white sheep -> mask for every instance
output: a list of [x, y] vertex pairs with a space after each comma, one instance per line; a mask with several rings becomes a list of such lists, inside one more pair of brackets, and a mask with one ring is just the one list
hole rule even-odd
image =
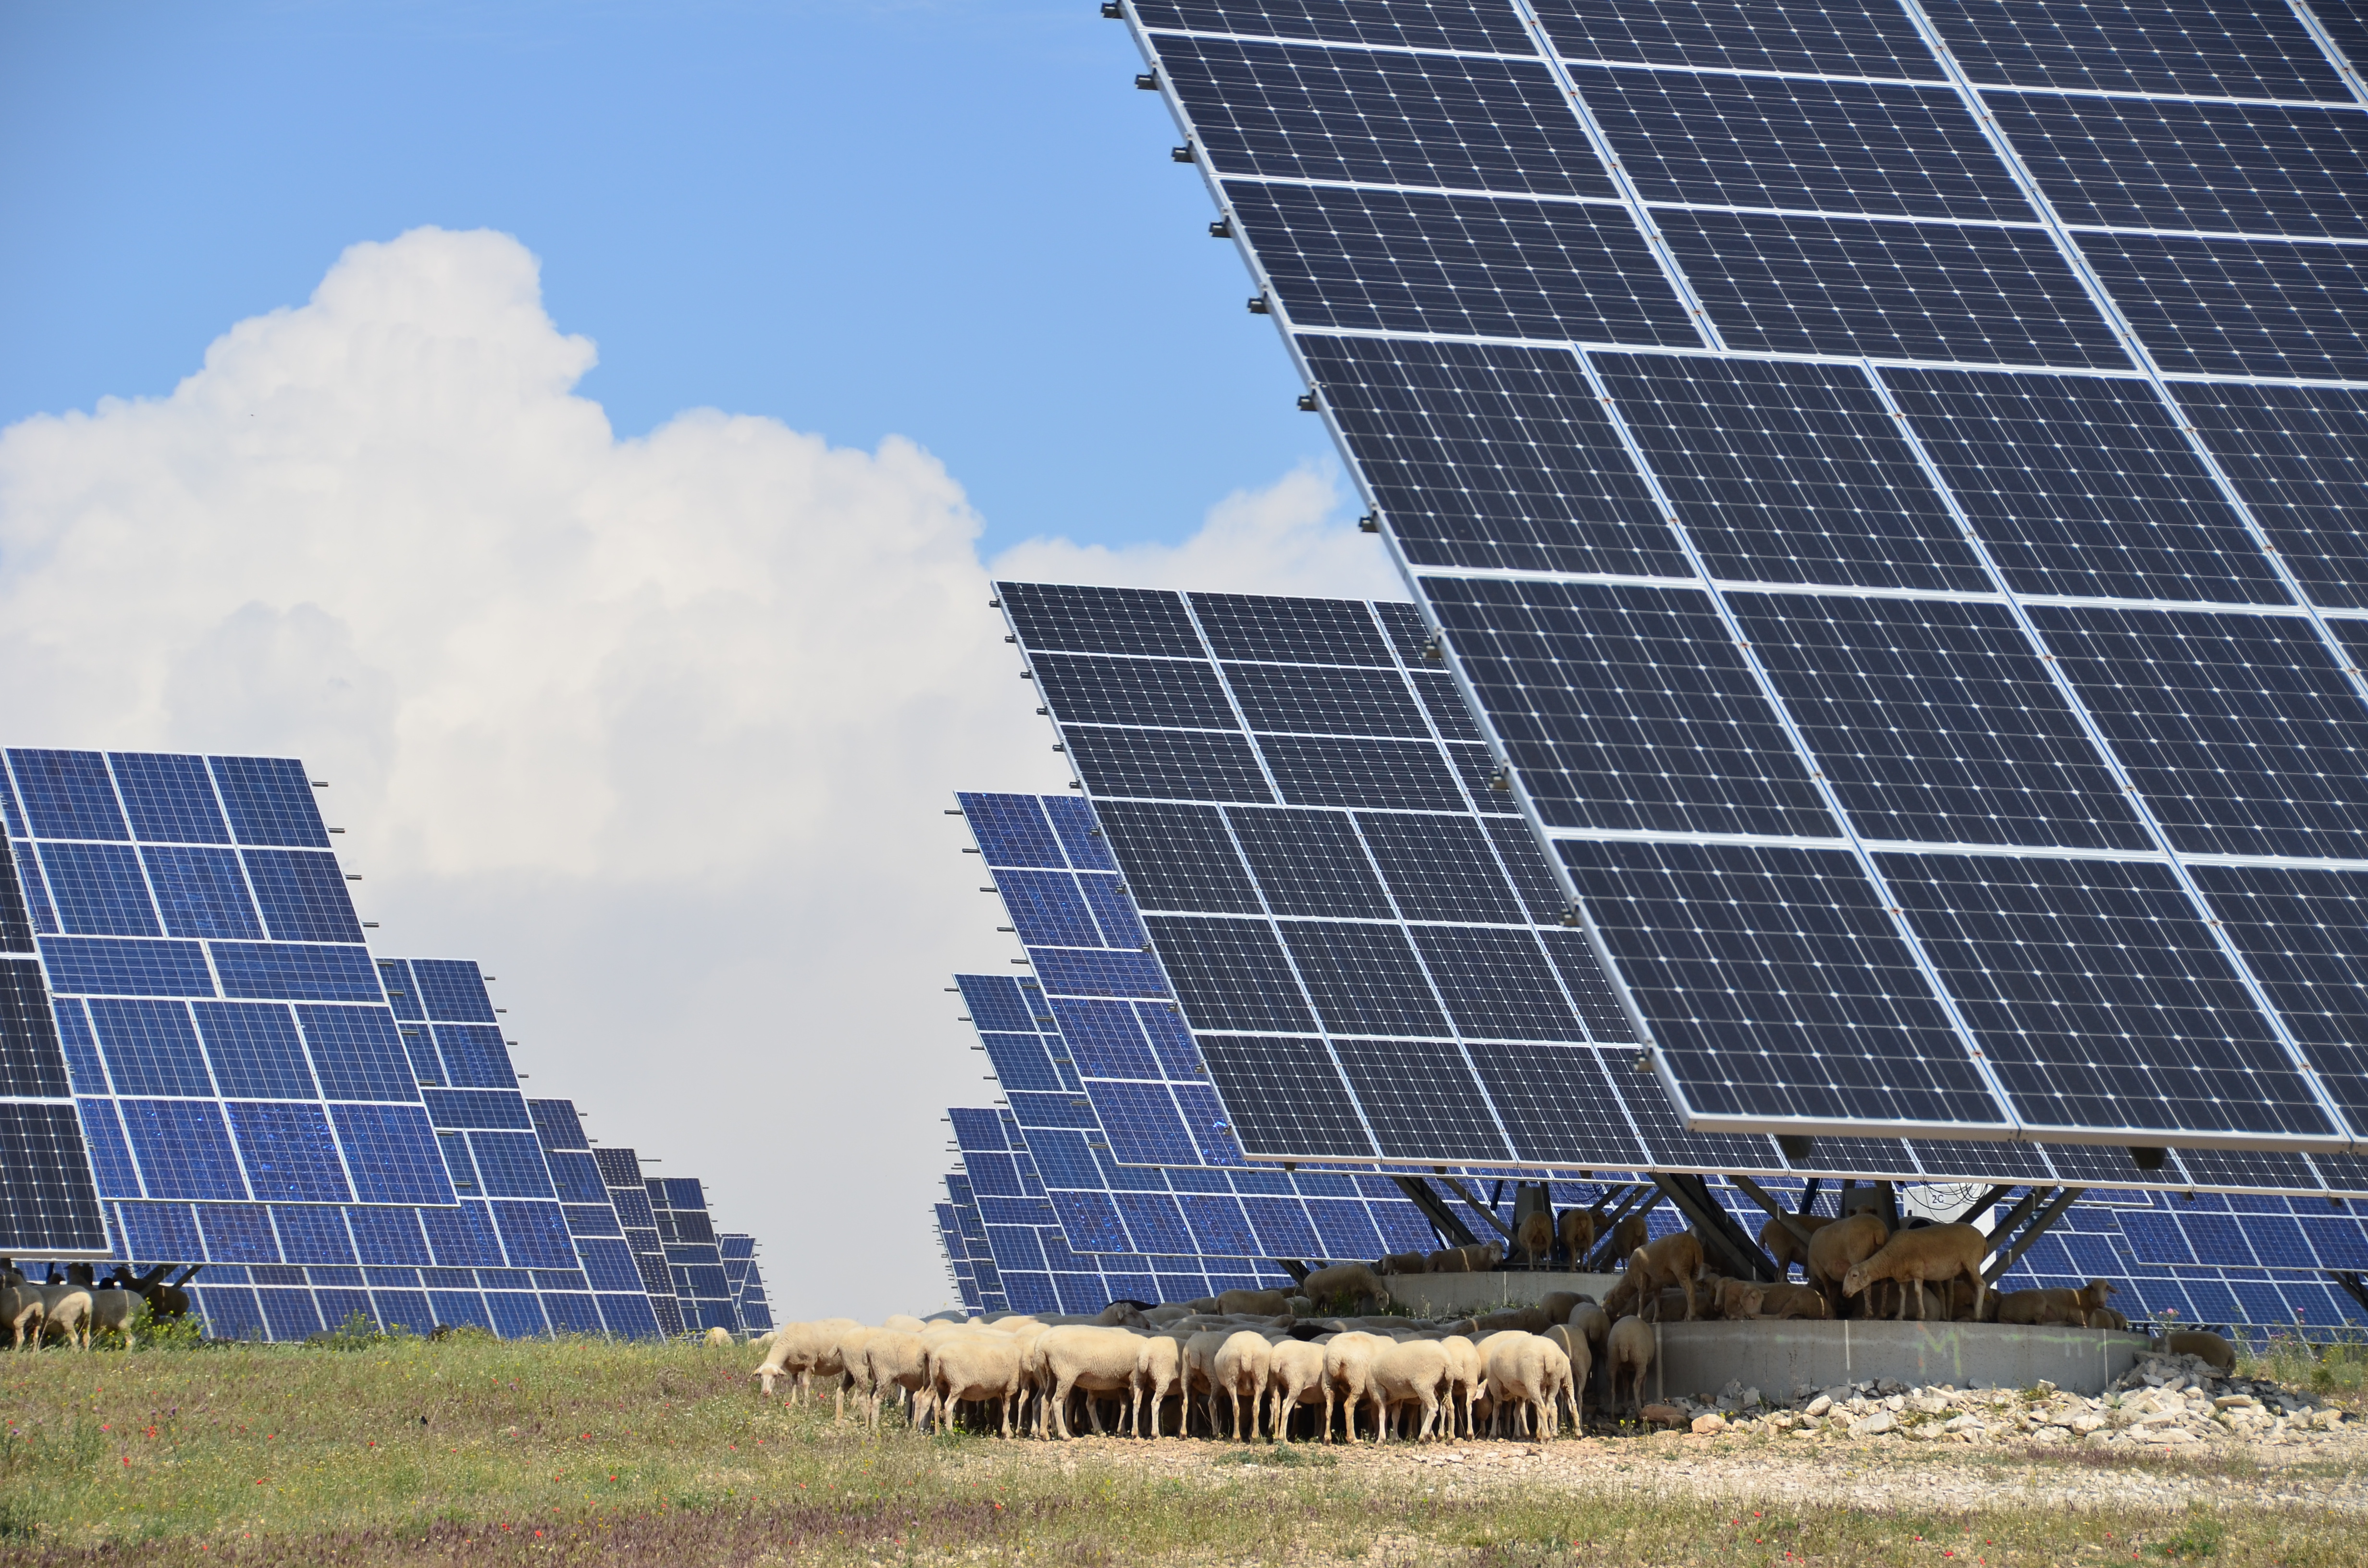
[[1947, 1281], [1962, 1276], [1974, 1281], [1975, 1315], [1981, 1311], [1986, 1286], [1980, 1266], [1989, 1248], [1988, 1235], [1971, 1224], [1945, 1224], [1904, 1231], [1889, 1237], [1878, 1250], [1849, 1267], [1841, 1279], [1844, 1296], [1858, 1296], [1874, 1280], [1896, 1281], [1903, 1287], [1897, 1318], [1905, 1322], [1908, 1299], [1914, 1297], [1919, 1322], [1926, 1319], [1928, 1305], [1923, 1286], [1930, 1281]]
[[1392, 1296], [1373, 1269], [1361, 1263], [1339, 1263], [1312, 1271], [1302, 1283], [1301, 1291], [1320, 1310], [1342, 1297], [1354, 1298], [1360, 1311], [1370, 1311], [1391, 1304]]
[[[1138, 1344], [1136, 1367], [1130, 1391], [1130, 1424], [1135, 1437], [1142, 1436], [1141, 1407], [1148, 1403], [1152, 1438], [1161, 1438], [1165, 1401], [1171, 1390], [1181, 1391], [1183, 1384], [1182, 1343], [1171, 1335], [1155, 1333], [1142, 1336]], [[1189, 1398], [1179, 1415], [1179, 1437], [1189, 1423]]]
[[[1429, 1440], [1438, 1424], [1442, 1402], [1452, 1398], [1455, 1367], [1441, 1340], [1410, 1339], [1375, 1347], [1369, 1363], [1368, 1382], [1383, 1410], [1384, 1427], [1392, 1407], [1411, 1403], [1421, 1415], [1415, 1436], [1417, 1441]], [[1448, 1425], [1452, 1426], [1452, 1404], [1448, 1407]]]
[[1486, 1361], [1478, 1345], [1464, 1334], [1450, 1334], [1439, 1341], [1449, 1357], [1452, 1373], [1449, 1436], [1474, 1436], [1474, 1408], [1486, 1385]]
[[862, 1381], [867, 1391], [871, 1430], [878, 1432], [882, 1397], [892, 1387], [914, 1401], [911, 1420], [916, 1427], [925, 1413], [928, 1378], [928, 1344], [920, 1334], [884, 1328], [867, 1337], [860, 1352], [863, 1370]]
[[29, 1334], [36, 1352], [40, 1349], [43, 1334], [46, 1299], [41, 1287], [28, 1283], [17, 1283], [0, 1288], [0, 1320], [13, 1334], [13, 1348], [21, 1350]]
[[68, 1283], [39, 1286], [44, 1299], [44, 1331], [56, 1331], [68, 1343], [85, 1350], [89, 1347], [88, 1325], [93, 1304], [92, 1291], [84, 1286]]
[[1565, 1391], [1570, 1403], [1574, 1428], [1583, 1433], [1583, 1397], [1591, 1374], [1593, 1358], [1590, 1346], [1583, 1331], [1575, 1332], [1566, 1324], [1555, 1324], [1543, 1335], [1563, 1354], [1568, 1369], [1569, 1387]]
[[[1247, 1328], [1227, 1336], [1212, 1359], [1212, 1380], [1227, 1396], [1231, 1406], [1235, 1438], [1248, 1441], [1259, 1437], [1258, 1421], [1270, 1374], [1272, 1346], [1263, 1335]], [[1243, 1400], [1248, 1400], [1249, 1425], [1246, 1434], [1242, 1423]]]
[[1041, 1367], [1037, 1381], [1049, 1394], [1046, 1420], [1058, 1438], [1071, 1438], [1065, 1406], [1072, 1392], [1082, 1388], [1087, 1394], [1087, 1415], [1097, 1436], [1105, 1432], [1094, 1395], [1132, 1393], [1137, 1357], [1136, 1337], [1123, 1330], [1090, 1325], [1062, 1325], [1046, 1330], [1036, 1343]]
[[1021, 1382], [1021, 1361], [1019, 1344], [1011, 1335], [983, 1334], [952, 1336], [932, 1348], [929, 1359], [931, 1377], [931, 1405], [940, 1425], [950, 1420], [961, 1403], [995, 1400], [1000, 1406], [1000, 1436], [1011, 1437]]
[[1612, 1324], [1608, 1337], [1613, 1406], [1617, 1410], [1622, 1377], [1629, 1377], [1632, 1396], [1629, 1406], [1632, 1412], [1641, 1410], [1643, 1380], [1656, 1355], [1656, 1344], [1655, 1329], [1639, 1317], [1623, 1317]]
[[[1356, 1410], [1371, 1394], [1372, 1358], [1378, 1350], [1394, 1342], [1382, 1335], [1360, 1330], [1337, 1334], [1325, 1343], [1326, 1429], [1328, 1442], [1335, 1398], [1342, 1404], [1348, 1442], [1355, 1443]], [[1377, 1407], [1375, 1417], [1375, 1437], [1378, 1442], [1381, 1413]]]
[[1285, 1339], [1272, 1346], [1268, 1387], [1271, 1410], [1268, 1431], [1275, 1440], [1288, 1444], [1290, 1425], [1295, 1410], [1302, 1403], [1315, 1407], [1322, 1399], [1325, 1386], [1325, 1346], [1310, 1341]]
[[1270, 1317], [1284, 1315], [1288, 1310], [1288, 1297], [1285, 1291], [1259, 1290], [1228, 1290], [1218, 1295], [1216, 1312], [1231, 1315], [1247, 1314]]
[[139, 1326], [147, 1305], [144, 1299], [132, 1290], [119, 1289], [95, 1289], [91, 1292], [90, 1331], [93, 1336], [109, 1329], [120, 1333], [127, 1349], [133, 1347], [135, 1327]]
[[1840, 1317], [1843, 1301], [1840, 1284], [1851, 1267], [1876, 1253], [1889, 1239], [1889, 1230], [1876, 1214], [1861, 1211], [1817, 1229], [1811, 1236], [1805, 1269], [1807, 1282], [1826, 1296], [1832, 1316]]
[[[1488, 1393], [1500, 1413], [1509, 1408], [1525, 1409], [1535, 1416], [1535, 1435], [1543, 1441], [1558, 1432], [1557, 1397], [1570, 1376], [1569, 1363], [1550, 1342], [1538, 1335], [1518, 1331], [1494, 1334], [1480, 1346], [1486, 1359]], [[1558, 1372], [1551, 1362], [1556, 1357], [1563, 1361]]]

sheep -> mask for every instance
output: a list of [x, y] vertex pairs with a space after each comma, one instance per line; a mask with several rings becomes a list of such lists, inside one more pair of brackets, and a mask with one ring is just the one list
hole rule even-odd
[[1216, 1405], [1217, 1384], [1213, 1373], [1214, 1356], [1233, 1330], [1202, 1328], [1192, 1333], [1183, 1341], [1182, 1355], [1185, 1403], [1183, 1428], [1190, 1431], [1191, 1402], [1196, 1394], [1204, 1398], [1208, 1427], [1212, 1434], [1217, 1430]]
[[[1474, 1430], [1474, 1405], [1486, 1384], [1486, 1362], [1477, 1344], [1463, 1334], [1449, 1334], [1438, 1341], [1449, 1357], [1451, 1369], [1449, 1435], [1472, 1435]], [[1460, 1418], [1455, 1403], [1460, 1400]]]
[[1491, 1242], [1460, 1249], [1465, 1256], [1468, 1272], [1489, 1272], [1497, 1268], [1506, 1256], [1506, 1246], [1500, 1242]]
[[1612, 1229], [1612, 1256], [1628, 1257], [1638, 1248], [1646, 1245], [1650, 1240], [1647, 1221], [1644, 1214], [1634, 1214], [1622, 1221]]
[[111, 1329], [120, 1334], [127, 1350], [134, 1346], [134, 1328], [139, 1325], [146, 1302], [131, 1290], [118, 1289], [96, 1289], [91, 1291], [90, 1330], [93, 1335]]
[[[1441, 1400], [1450, 1396], [1454, 1379], [1454, 1368], [1440, 1341], [1408, 1340], [1375, 1349], [1370, 1363], [1370, 1384], [1384, 1413], [1399, 1403], [1413, 1403], [1422, 1415], [1416, 1432], [1416, 1441], [1429, 1440], [1439, 1419]], [[1448, 1422], [1453, 1423], [1451, 1406]]]
[[835, 1393], [835, 1420], [844, 1420], [846, 1397], [848, 1391], [862, 1376], [861, 1352], [864, 1344], [871, 1335], [883, 1331], [860, 1325], [836, 1331], [825, 1337], [811, 1369], [822, 1377], [836, 1377], [840, 1380]]
[[1516, 1243], [1531, 1267], [1535, 1267], [1551, 1255], [1556, 1238], [1552, 1215], [1543, 1210], [1534, 1210], [1522, 1220], [1517, 1229]]
[[2035, 1317], [2005, 1317], [2003, 1301], [1998, 1321], [2008, 1323], [2060, 1323], [2077, 1326], [2096, 1326], [2094, 1313], [2106, 1306], [2106, 1298], [2118, 1292], [2118, 1287], [2104, 1279], [2091, 1278], [2078, 1290], [2054, 1289], [2011, 1292], [2014, 1297], [2023, 1300], [2022, 1310], [2030, 1311], [2028, 1298], [2044, 1298], [2054, 1310], [2049, 1315]]
[[1427, 1272], [1433, 1274], [1458, 1274], [1471, 1272], [1469, 1260], [1461, 1248], [1447, 1248], [1435, 1251], [1429, 1255]]
[[1022, 1365], [1019, 1345], [1012, 1336], [984, 1333], [951, 1336], [932, 1349], [929, 1358], [931, 1406], [941, 1427], [961, 1403], [994, 1400], [1000, 1405], [1000, 1436], [1010, 1438], [1021, 1381]]
[[[1555, 1401], [1570, 1376], [1570, 1362], [1544, 1337], [1523, 1333], [1506, 1333], [1494, 1335], [1482, 1346], [1486, 1360], [1489, 1395], [1499, 1410], [1525, 1408], [1534, 1418], [1534, 1435], [1543, 1441], [1558, 1433], [1558, 1409]], [[1552, 1363], [1556, 1357], [1562, 1360], [1558, 1372]]]
[[[1262, 1335], [1246, 1328], [1227, 1337], [1212, 1360], [1212, 1381], [1227, 1394], [1231, 1408], [1235, 1438], [1246, 1441], [1255, 1440], [1259, 1435], [1259, 1411], [1264, 1403], [1271, 1370], [1271, 1346]], [[1246, 1434], [1242, 1423], [1243, 1400], [1248, 1399], [1249, 1425]]]
[[1861, 1213], [1826, 1225], [1812, 1234], [1806, 1267], [1807, 1282], [1825, 1295], [1833, 1316], [1840, 1317], [1843, 1301], [1840, 1283], [1851, 1267], [1872, 1256], [1889, 1240], [1889, 1230], [1876, 1215]]
[[40, 1348], [47, 1301], [40, 1286], [19, 1282], [0, 1289], [0, 1322], [13, 1332], [13, 1348], [21, 1350], [29, 1332], [36, 1352]]
[[1268, 1386], [1270, 1403], [1269, 1433], [1278, 1442], [1288, 1443], [1291, 1420], [1299, 1404], [1317, 1405], [1325, 1388], [1325, 1346], [1310, 1341], [1287, 1339], [1272, 1346]]
[[1421, 1275], [1430, 1272], [1430, 1256], [1419, 1251], [1385, 1255], [1374, 1267], [1374, 1272], [1383, 1275]]
[[708, 1327], [700, 1343], [708, 1347], [728, 1347], [735, 1343], [730, 1331], [719, 1325]]
[[1716, 1316], [1726, 1319], [1746, 1319], [1759, 1316], [1766, 1302], [1767, 1288], [1759, 1283], [1733, 1278], [1719, 1278], [1713, 1285], [1712, 1300]]
[[1226, 1314], [1250, 1314], [1271, 1317], [1283, 1315], [1287, 1311], [1288, 1303], [1285, 1292], [1279, 1290], [1229, 1290], [1217, 1296], [1216, 1312]]
[[1771, 1318], [1829, 1319], [1832, 1315], [1830, 1306], [1823, 1293], [1809, 1286], [1783, 1282], [1765, 1287], [1759, 1315]]
[[2078, 1291], [2034, 1289], [1998, 1292], [1993, 1316], [1988, 1321], [2009, 1325], [2085, 1327], [2088, 1324], [2088, 1311], [2079, 1304]]
[[89, 1348], [88, 1324], [94, 1299], [89, 1290], [78, 1284], [62, 1283], [36, 1287], [44, 1297], [43, 1331], [56, 1330], [64, 1341], [84, 1351]]
[[1919, 1321], [1925, 1321], [1929, 1305], [1922, 1286], [1929, 1280], [1950, 1280], [1962, 1276], [1975, 1280], [1975, 1310], [1978, 1315], [1986, 1288], [1980, 1270], [1990, 1246], [1988, 1235], [1969, 1223], [1928, 1226], [1891, 1236], [1878, 1250], [1848, 1267], [1840, 1283], [1844, 1296], [1860, 1296], [1874, 1279], [1896, 1280], [1904, 1287], [1896, 1321], [1905, 1321], [1908, 1297], [1915, 1298]]
[[912, 1420], [916, 1427], [926, 1413], [928, 1378], [928, 1344], [919, 1334], [884, 1328], [869, 1336], [861, 1350], [864, 1384], [868, 1390], [870, 1428], [877, 1434], [882, 1396], [892, 1386], [913, 1398]]
[[2200, 1330], [2173, 1330], [2164, 1336], [2159, 1347], [2173, 1355], [2197, 1357], [2225, 1374], [2233, 1371], [2236, 1362], [2234, 1350], [2227, 1340], [2216, 1333]]
[[764, 1396], [772, 1396], [776, 1377], [792, 1377], [791, 1402], [803, 1397], [810, 1386], [810, 1377], [830, 1337], [840, 1331], [860, 1326], [852, 1319], [836, 1318], [809, 1323], [791, 1323], [779, 1327], [764, 1361], [751, 1374], [759, 1380]]
[[1566, 1324], [1573, 1310], [1588, 1298], [1577, 1292], [1563, 1290], [1547, 1292], [1537, 1304], [1545, 1314], [1549, 1324]]
[[1138, 1351], [1135, 1336], [1125, 1331], [1089, 1325], [1060, 1325], [1045, 1331], [1036, 1344], [1040, 1363], [1039, 1384], [1050, 1392], [1045, 1418], [1055, 1436], [1064, 1440], [1071, 1437], [1066, 1408], [1070, 1395], [1081, 1387], [1087, 1394], [1087, 1415], [1097, 1436], [1105, 1432], [1093, 1395], [1133, 1393]]
[[1142, 1310], [1131, 1302], [1113, 1302], [1086, 1321], [1095, 1325], [1144, 1329], [1150, 1326]]
[[1619, 1393], [1623, 1375], [1630, 1378], [1631, 1398], [1628, 1405], [1632, 1412], [1641, 1412], [1643, 1380], [1654, 1358], [1656, 1346], [1656, 1331], [1640, 1318], [1629, 1317], [1613, 1322], [1610, 1331], [1608, 1347], [1611, 1375], [1611, 1392], [1614, 1410], [1619, 1406]]
[[1564, 1210], [1558, 1218], [1557, 1225], [1558, 1240], [1570, 1267], [1576, 1268], [1581, 1267], [1593, 1245], [1597, 1229], [1597, 1216], [1592, 1210], [1572, 1208]]
[[1549, 1328], [1543, 1336], [1564, 1355], [1569, 1369], [1569, 1386], [1566, 1391], [1575, 1429], [1583, 1432], [1583, 1397], [1591, 1374], [1593, 1358], [1591, 1347], [1584, 1332], [1574, 1332], [1565, 1324], [1557, 1324]]
[[2088, 1326], [2092, 1329], [2125, 1332], [2129, 1330], [2129, 1320], [2120, 1311], [2108, 1307], [2100, 1307], [2089, 1311]]
[[1566, 1320], [1567, 1325], [1582, 1332], [1591, 1345], [1600, 1346], [1604, 1344], [1612, 1321], [1602, 1306], [1594, 1302], [1583, 1301], [1571, 1310]]
[[930, 1326], [923, 1320], [901, 1313], [888, 1315], [880, 1325], [884, 1329], [918, 1335]]
[[[1782, 1280], [1789, 1280], [1791, 1267], [1798, 1262], [1807, 1273], [1808, 1243], [1796, 1238], [1783, 1222], [1771, 1217], [1760, 1229], [1758, 1239], [1760, 1246], [1776, 1265]], [[1793, 1217], [1793, 1223], [1813, 1235], [1819, 1229], [1834, 1221], [1830, 1217], [1808, 1214]]]
[[[1372, 1358], [1382, 1347], [1394, 1342], [1383, 1336], [1357, 1330], [1339, 1334], [1325, 1344], [1326, 1428], [1328, 1442], [1335, 1398], [1342, 1403], [1348, 1441], [1355, 1443], [1356, 1411], [1371, 1392]], [[1378, 1442], [1381, 1411], [1376, 1403], [1375, 1437]]]
[[1390, 1292], [1371, 1268], [1361, 1263], [1340, 1263], [1312, 1271], [1302, 1282], [1301, 1290], [1319, 1309], [1344, 1297], [1353, 1299], [1362, 1310], [1370, 1311], [1392, 1303]]
[[1508, 1307], [1480, 1315], [1475, 1321], [1475, 1331], [1480, 1334], [1517, 1331], [1534, 1335], [1542, 1333], [1553, 1321], [1542, 1307]]
[[1659, 1290], [1673, 1284], [1682, 1289], [1686, 1308], [1686, 1321], [1694, 1321], [1698, 1314], [1692, 1281], [1702, 1270], [1702, 1252], [1700, 1239], [1690, 1231], [1673, 1233], [1632, 1252], [1625, 1284], [1632, 1282], [1643, 1297], [1643, 1302], [1657, 1322], [1661, 1307]]

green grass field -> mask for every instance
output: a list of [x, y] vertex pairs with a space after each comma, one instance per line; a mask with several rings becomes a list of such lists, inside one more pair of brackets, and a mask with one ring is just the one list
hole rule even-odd
[[[2203, 1513], [2076, 1512], [2019, 1502], [2002, 1475], [2000, 1507], [1976, 1516], [1740, 1508], [1632, 1494], [1613, 1502], [1543, 1491], [1490, 1499], [1441, 1497], [1411, 1470], [1324, 1463], [1116, 1464], [1077, 1449], [966, 1436], [921, 1437], [893, 1423], [880, 1437], [755, 1395], [744, 1347], [463, 1340], [365, 1342], [358, 1347], [218, 1346], [10, 1357], [0, 1369], [0, 1564], [122, 1562], [140, 1564], [580, 1562], [611, 1563], [1190, 1563], [1769, 1564], [2099, 1563], [2207, 1559], [2234, 1567], [2335, 1568], [2368, 1561], [2358, 1523], [2322, 1513], [2237, 1506]], [[1636, 1469], [1647, 1471], [1674, 1446], [1636, 1439]]]

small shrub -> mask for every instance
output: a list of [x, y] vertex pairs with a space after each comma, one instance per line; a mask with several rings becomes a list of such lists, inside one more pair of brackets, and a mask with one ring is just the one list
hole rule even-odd
[[2203, 1503], [2190, 1503], [2191, 1517], [2180, 1532], [2153, 1549], [2164, 1558], [2186, 1560], [2207, 1558], [2216, 1555], [2224, 1538], [2224, 1528], [2218, 1517]]

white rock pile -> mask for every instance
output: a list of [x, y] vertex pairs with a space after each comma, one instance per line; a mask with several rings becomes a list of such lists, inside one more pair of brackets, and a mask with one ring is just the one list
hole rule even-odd
[[1685, 1413], [1695, 1434], [1755, 1432], [1773, 1436], [1974, 1444], [2062, 1444], [2123, 1450], [2236, 1439], [2274, 1444], [2323, 1442], [2345, 1422], [2345, 1413], [2276, 1385], [2226, 1376], [2198, 1358], [2160, 1355], [2144, 1360], [2102, 1395], [2084, 1398], [2043, 1381], [2031, 1390], [1914, 1388], [1888, 1380], [1818, 1389], [1797, 1386], [1789, 1403], [1780, 1407], [1756, 1389], [1732, 1382], [1716, 1395], [1667, 1401]]

